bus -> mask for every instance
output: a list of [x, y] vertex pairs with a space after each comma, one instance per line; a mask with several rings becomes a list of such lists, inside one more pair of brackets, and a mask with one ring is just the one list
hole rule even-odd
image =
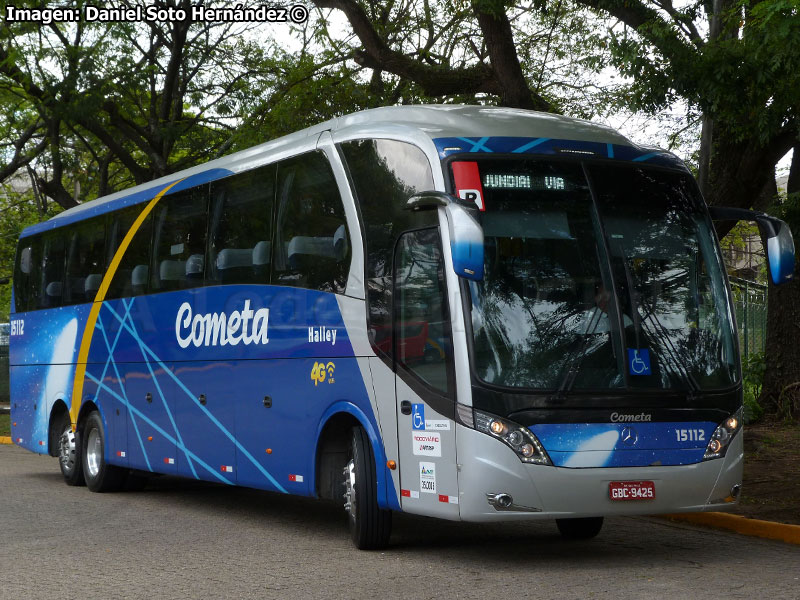
[[730, 509], [742, 482], [742, 380], [731, 296], [712, 219], [754, 219], [763, 229], [773, 281], [791, 279], [795, 254], [790, 231], [780, 220], [748, 210], [707, 208], [685, 164], [669, 152], [638, 146], [608, 127], [557, 115], [493, 107], [440, 105], [387, 107], [351, 114], [143, 185], [87, 202], [23, 231], [16, 254], [10, 334], [12, 439], [24, 449], [57, 457], [65, 482], [105, 493], [140, 486], [150, 475], [163, 474], [331, 500], [343, 504], [352, 540], [361, 549], [386, 547], [394, 511], [477, 523], [553, 519], [566, 538], [592, 538], [607, 516]]

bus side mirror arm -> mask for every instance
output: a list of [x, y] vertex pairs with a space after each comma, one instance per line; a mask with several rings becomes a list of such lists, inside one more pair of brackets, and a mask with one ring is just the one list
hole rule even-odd
[[795, 249], [791, 231], [787, 224], [781, 220], [761, 212], [745, 209], [726, 207], [709, 207], [709, 212], [712, 219], [717, 221], [726, 220], [735, 221], [744, 220], [757, 222], [762, 237], [765, 241], [765, 247], [770, 276], [773, 283], [777, 285], [791, 281], [793, 277], [795, 258]]
[[444, 192], [433, 190], [420, 192], [414, 195], [409, 198], [406, 203], [405, 210], [417, 211], [422, 210], [426, 210], [453, 205], [457, 205], [469, 210], [473, 209], [478, 210], [475, 204], [458, 198], [450, 194]]

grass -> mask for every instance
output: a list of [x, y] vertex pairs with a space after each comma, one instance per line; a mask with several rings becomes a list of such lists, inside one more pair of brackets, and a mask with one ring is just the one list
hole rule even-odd
[[10, 414], [0, 414], [0, 436], [10, 436]]

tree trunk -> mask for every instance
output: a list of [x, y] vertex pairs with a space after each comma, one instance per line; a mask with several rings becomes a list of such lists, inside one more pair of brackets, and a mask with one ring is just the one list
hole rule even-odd
[[709, 171], [711, 159], [713, 131], [713, 119], [704, 113], [702, 120], [700, 151], [699, 165], [698, 170], [698, 184], [703, 195], [707, 199], [709, 196]]
[[[782, 418], [800, 420], [800, 394], [796, 387], [790, 388], [791, 384], [800, 382], [800, 345], [798, 341], [800, 334], [800, 261], [796, 261], [793, 281], [777, 286], [769, 284], [766, 351], [766, 368], [760, 401], [766, 412], [776, 414]], [[795, 199], [786, 203], [786, 206], [795, 208], [787, 210], [783, 217], [789, 225], [796, 240], [800, 240], [800, 209], [796, 208], [800, 192], [800, 145], [795, 145], [788, 187], [788, 194], [795, 194]]]

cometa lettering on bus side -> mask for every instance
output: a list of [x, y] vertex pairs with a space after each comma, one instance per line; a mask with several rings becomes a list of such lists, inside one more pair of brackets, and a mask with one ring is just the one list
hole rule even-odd
[[269, 343], [268, 332], [269, 308], [262, 308], [255, 311], [250, 309], [250, 300], [246, 300], [242, 311], [234, 311], [230, 314], [222, 313], [193, 314], [191, 305], [186, 301], [181, 305], [176, 316], [175, 331], [177, 342], [181, 348], [187, 348], [190, 344], [196, 347], [205, 346], [228, 345], [235, 346], [241, 343], [245, 345], [256, 344], [265, 344]]

